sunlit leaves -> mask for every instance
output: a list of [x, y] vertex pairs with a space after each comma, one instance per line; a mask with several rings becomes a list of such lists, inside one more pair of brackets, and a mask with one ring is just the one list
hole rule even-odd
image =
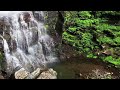
[[117, 59], [111, 56], [108, 56], [103, 59], [103, 60], [111, 63], [115, 65], [120, 65], [120, 58], [117, 58]]
[[75, 47], [81, 52], [86, 54], [87, 56], [88, 57], [93, 58], [97, 58], [96, 54], [93, 51], [97, 49], [99, 52], [101, 49], [102, 45], [106, 45], [109, 46], [105, 49], [109, 50], [110, 48], [112, 51], [112, 55], [115, 54], [114, 57], [115, 55], [114, 59], [112, 56], [112, 58], [108, 56], [99, 56], [104, 58], [100, 58], [106, 61], [110, 62], [114, 64], [118, 64], [120, 61], [120, 59], [115, 58], [115, 57], [119, 57], [115, 52], [119, 50], [114, 48], [116, 47], [120, 48], [119, 46], [120, 44], [120, 25], [118, 24], [119, 20], [119, 19], [114, 22], [116, 23], [114, 24], [110, 24], [109, 20], [110, 21], [112, 22], [112, 19], [116, 20], [114, 19], [116, 18], [111, 18], [111, 16], [117, 16], [117, 18], [120, 14], [120, 12], [118, 11], [69, 11], [67, 12], [66, 13], [65, 22], [64, 26], [65, 25], [64, 31], [66, 31], [63, 34], [63, 39], [69, 44]]

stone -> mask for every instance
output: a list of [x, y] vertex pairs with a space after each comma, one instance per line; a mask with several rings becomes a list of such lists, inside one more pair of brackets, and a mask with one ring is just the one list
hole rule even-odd
[[27, 72], [24, 68], [22, 68], [16, 72], [15, 73], [15, 79], [24, 79], [31, 73]]
[[112, 51], [110, 50], [104, 50], [106, 51], [102, 52], [103, 54], [108, 55], [112, 55]]
[[36, 79], [39, 75], [41, 70], [42, 69], [38, 68], [33, 72], [31, 73], [24, 79]]
[[5, 79], [1, 74], [0, 75], [0, 79]]
[[49, 71], [43, 71], [37, 79], [57, 79], [57, 72], [55, 71], [51, 68], [49, 69], [47, 70]]
[[24, 18], [23, 18], [26, 23], [29, 23], [30, 21], [31, 16], [30, 15], [29, 13], [25, 12], [24, 14]]
[[92, 73], [89, 73], [87, 77], [87, 79], [113, 79], [118, 78], [114, 76], [113, 73], [113, 72], [104, 71], [97, 69], [93, 70], [92, 69]]

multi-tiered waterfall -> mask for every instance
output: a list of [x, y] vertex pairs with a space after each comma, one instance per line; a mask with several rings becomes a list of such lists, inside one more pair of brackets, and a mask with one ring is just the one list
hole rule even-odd
[[0, 30], [3, 31], [0, 36], [2, 38], [3, 42], [2, 42], [4, 50], [6, 66], [6, 72], [9, 74], [13, 73], [16, 69], [24, 68], [25, 69], [30, 72], [34, 70], [38, 67], [42, 67], [45, 66], [50, 63], [57, 62], [57, 58], [54, 52], [54, 44], [53, 40], [47, 33], [47, 31], [44, 25], [44, 13], [41, 11], [4, 11], [0, 11]]

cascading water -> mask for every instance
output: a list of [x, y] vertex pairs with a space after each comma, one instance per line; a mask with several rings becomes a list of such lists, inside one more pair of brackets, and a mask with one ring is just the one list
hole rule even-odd
[[[2, 26], [3, 32], [1, 36], [1, 37], [3, 40], [3, 44], [6, 61], [6, 71], [8, 74], [12, 74], [16, 69], [17, 68], [23, 68], [30, 72], [34, 70], [39, 67], [46, 66], [50, 63], [57, 62], [58, 60], [53, 50], [54, 50], [54, 44], [53, 40], [47, 33], [47, 31], [44, 25], [44, 13], [41, 11], [33, 11], [35, 12], [29, 11], [0, 11], [0, 24], [2, 24]], [[7, 41], [6, 37], [9, 36], [9, 38]]]

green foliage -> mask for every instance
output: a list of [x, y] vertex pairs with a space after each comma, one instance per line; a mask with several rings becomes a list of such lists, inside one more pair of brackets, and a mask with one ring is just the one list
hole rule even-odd
[[79, 13], [78, 11], [79, 18], [82, 19], [88, 19], [92, 16], [91, 15], [89, 11], [80, 11]]
[[120, 26], [116, 26], [107, 24], [105, 23], [103, 23], [101, 24], [97, 26], [96, 25], [96, 29], [102, 32], [102, 31], [106, 30], [119, 31], [120, 30]]
[[116, 43], [120, 45], [120, 37], [116, 37], [113, 41]]
[[76, 20], [78, 24], [78, 26], [85, 27], [89, 27], [93, 25], [91, 24], [95, 22], [94, 21], [89, 19], [87, 20]]
[[96, 11], [96, 16], [99, 17], [103, 15], [120, 15], [120, 11]]
[[[111, 49], [112, 51], [112, 55], [110, 56], [101, 55], [99, 56], [102, 60], [107, 61], [116, 65], [119, 65], [119, 58], [118, 53], [117, 53], [120, 48], [119, 46], [120, 44], [120, 25], [115, 26], [117, 25], [115, 23], [118, 23], [120, 19], [119, 17], [120, 13], [120, 11], [66, 11], [65, 14], [66, 12], [64, 27], [63, 40], [67, 43], [71, 45], [76, 48], [76, 49], [82, 53], [86, 54], [87, 57], [92, 58], [97, 58], [95, 49], [96, 50], [100, 52], [101, 52], [105, 51], [101, 49], [102, 45], [106, 45], [107, 46], [106, 49], [107, 50]], [[115, 19], [115, 22], [114, 24], [110, 24], [110, 22], [114, 22]], [[114, 17], [114, 18], [112, 17], [113, 15]], [[117, 48], [117, 49], [115, 48], [116, 46]]]
[[102, 36], [98, 38], [97, 41], [101, 44], [112, 44], [113, 42], [113, 41], [110, 37]]
[[81, 39], [81, 45], [82, 43], [83, 47], [87, 47], [92, 49], [94, 48], [90, 45], [92, 45], [91, 38], [92, 40], [92, 35], [89, 33], [83, 33]]
[[65, 41], [71, 45], [76, 46], [74, 45], [78, 44], [77, 37], [66, 32], [64, 32], [63, 35], [63, 40], [67, 40]]
[[120, 65], [120, 58], [117, 58], [117, 59], [111, 56], [108, 56], [104, 58], [103, 61], [106, 61], [111, 63], [115, 65]]
[[69, 26], [68, 31], [74, 33], [77, 31], [77, 28], [75, 27], [70, 27]]
[[97, 56], [96, 56], [91, 53], [92, 54], [88, 54], [87, 57], [90, 58], [97, 58]]

